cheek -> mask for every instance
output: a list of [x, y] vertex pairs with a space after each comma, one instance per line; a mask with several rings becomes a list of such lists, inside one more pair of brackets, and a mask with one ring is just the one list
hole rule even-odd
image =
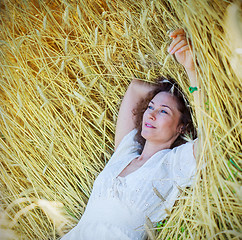
[[160, 118], [160, 122], [159, 120], [161, 127], [162, 125], [164, 129], [164, 126], [168, 131], [172, 129], [175, 129], [177, 125], [176, 121], [172, 118], [169, 116], [163, 116]]
[[171, 116], [170, 116], [166, 114], [160, 114], [159, 116], [158, 114], [157, 120], [159, 120], [159, 122], [164, 123], [170, 124], [168, 123], [172, 122], [172, 120]]
[[143, 114], [142, 120], [144, 121], [144, 120], [147, 116], [147, 109]]
[[171, 126], [176, 127], [177, 124], [175, 120], [173, 119], [169, 119], [168, 124]]

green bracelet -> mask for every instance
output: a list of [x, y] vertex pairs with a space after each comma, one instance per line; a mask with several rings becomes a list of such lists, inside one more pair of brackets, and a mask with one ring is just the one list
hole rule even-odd
[[198, 88], [196, 87], [191, 87], [190, 85], [189, 90], [189, 92], [192, 93], [195, 91], [198, 91]]

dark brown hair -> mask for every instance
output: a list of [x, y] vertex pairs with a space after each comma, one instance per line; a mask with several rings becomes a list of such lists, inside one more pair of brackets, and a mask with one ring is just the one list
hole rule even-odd
[[145, 143], [145, 139], [141, 136], [142, 126], [143, 115], [148, 106], [149, 102], [154, 98], [154, 96], [160, 92], [168, 92], [174, 96], [176, 100], [179, 112], [181, 113], [179, 124], [183, 124], [182, 132], [173, 143], [171, 146], [171, 149], [175, 147], [179, 146], [185, 143], [184, 135], [189, 135], [193, 139], [195, 139], [197, 134], [192, 119], [192, 111], [189, 105], [186, 97], [179, 86], [173, 78], [167, 77], [169, 78], [162, 77], [158, 77], [156, 80], [155, 89], [150, 92], [145, 99], [142, 100], [133, 111], [135, 118], [135, 126], [138, 131], [134, 139], [139, 142], [141, 146], [141, 151], [143, 148]]

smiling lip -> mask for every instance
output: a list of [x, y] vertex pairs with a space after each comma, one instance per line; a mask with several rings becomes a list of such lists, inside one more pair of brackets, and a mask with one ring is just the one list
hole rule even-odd
[[148, 123], [145, 123], [145, 126], [148, 128], [156, 128], [154, 126]]

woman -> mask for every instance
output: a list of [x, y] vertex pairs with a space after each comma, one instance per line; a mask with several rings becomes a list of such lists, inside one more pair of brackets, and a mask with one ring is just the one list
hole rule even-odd
[[[120, 108], [115, 135], [115, 152], [104, 169], [95, 180], [92, 192], [84, 214], [77, 226], [61, 239], [106, 240], [123, 240], [146, 239], [144, 225], [147, 217], [154, 222], [159, 221], [165, 218], [168, 210], [172, 207], [179, 194], [179, 189], [190, 185], [196, 169], [195, 152], [197, 143], [192, 141], [184, 144], [182, 137], [191, 123], [191, 117], [185, 100], [177, 85], [168, 80], [160, 79], [162, 83], [158, 85], [153, 85], [137, 80], [132, 81], [124, 97]], [[185, 67], [193, 87], [197, 86], [195, 69], [192, 55], [187, 42], [184, 30], [178, 29], [171, 33], [173, 40], [168, 50], [171, 54], [175, 54], [176, 60]]]

